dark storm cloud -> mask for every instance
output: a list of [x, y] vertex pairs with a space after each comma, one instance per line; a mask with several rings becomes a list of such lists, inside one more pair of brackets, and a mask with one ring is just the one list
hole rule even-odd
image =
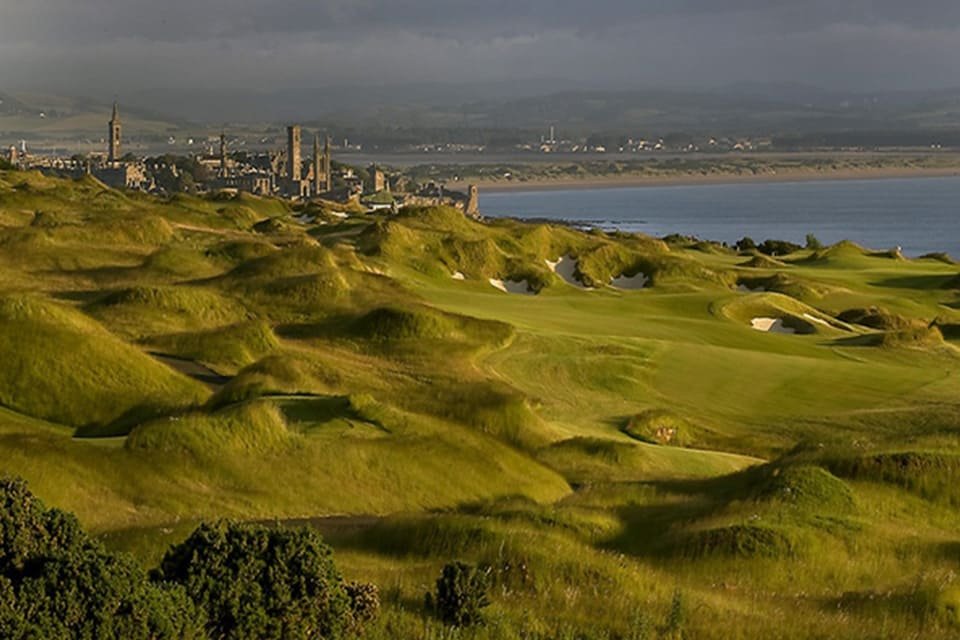
[[188, 86], [314, 86], [336, 82], [449, 81], [555, 77], [581, 82], [691, 85], [770, 80], [853, 87], [909, 87], [960, 83], [951, 61], [960, 49], [960, 4], [954, 0], [806, 0], [485, 0], [95, 0], [0, 0], [0, 84], [112, 87]]

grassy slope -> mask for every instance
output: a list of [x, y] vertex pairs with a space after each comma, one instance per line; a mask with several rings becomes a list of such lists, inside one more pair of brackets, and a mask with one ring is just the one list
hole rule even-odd
[[[112, 544], [151, 560], [201, 518], [292, 519], [317, 526], [333, 541], [348, 574], [381, 583], [388, 607], [373, 637], [428, 637], [432, 624], [416, 604], [444, 562], [459, 556], [495, 565], [494, 622], [478, 638], [663, 635], [674, 591], [682, 593], [688, 612], [682, 631], [696, 637], [830, 636], [949, 634], [937, 602], [960, 568], [955, 458], [960, 452], [957, 373], [955, 265], [937, 260], [901, 260], [845, 245], [762, 264], [708, 245], [687, 246], [503, 222], [481, 226], [447, 211], [431, 210], [389, 220], [357, 218], [304, 227], [283, 203], [246, 197], [236, 201], [179, 197], [165, 203], [109, 191], [92, 181], [66, 182], [12, 172], [0, 176], [0, 295], [31, 312], [1, 314], [7, 354], [22, 364], [0, 386], [6, 407], [0, 411], [0, 471], [25, 476], [45, 501], [74, 511]], [[654, 286], [643, 291], [583, 290], [565, 283], [545, 266], [563, 254], [577, 256], [583, 280], [599, 285], [624, 272], [649, 274]], [[640, 443], [623, 431], [630, 417], [646, 410], [683, 423], [686, 448]], [[844, 310], [876, 307], [914, 333], [845, 324], [833, 319]], [[765, 334], [748, 328], [754, 313], [810, 321], [806, 335]], [[222, 374], [213, 392], [146, 355], [155, 351], [195, 361], [189, 370]], [[510, 295], [489, 286], [488, 278], [527, 278], [539, 295]], [[99, 430], [75, 426], [112, 423], [111, 438], [88, 438]], [[738, 282], [777, 293], [740, 293]]]

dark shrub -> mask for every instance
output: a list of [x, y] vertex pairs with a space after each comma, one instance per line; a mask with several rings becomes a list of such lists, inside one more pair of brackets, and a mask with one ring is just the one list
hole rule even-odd
[[0, 480], [0, 637], [14, 639], [41, 638], [100, 638], [132, 640], [195, 639], [204, 637], [202, 620], [181, 588], [151, 584], [144, 573], [131, 559], [109, 553], [85, 534], [73, 516], [57, 510], [49, 510], [29, 492], [23, 480]]
[[816, 251], [822, 249], [823, 247], [822, 243], [819, 240], [814, 234], [811, 233], [806, 235], [805, 244], [805, 249]]
[[341, 637], [351, 624], [350, 599], [332, 559], [332, 551], [312, 529], [288, 529], [220, 523], [215, 525], [202, 525], [184, 542], [168, 551], [154, 577], [182, 585], [193, 600], [207, 615], [209, 636], [220, 639], [294, 640]]
[[488, 573], [472, 565], [460, 562], [445, 565], [437, 583], [436, 606], [439, 616], [445, 623], [460, 627], [482, 623], [482, 609], [490, 605], [487, 597]]
[[375, 584], [352, 582], [346, 585], [345, 589], [349, 599], [351, 616], [351, 630], [357, 634], [361, 634], [365, 626], [374, 620], [378, 615], [381, 604], [379, 590]]
[[744, 237], [737, 241], [735, 245], [736, 249], [741, 252], [750, 252], [756, 250], [757, 246], [755, 242], [752, 238], [748, 237]]
[[756, 248], [762, 253], [771, 256], [782, 256], [791, 254], [801, 249], [800, 245], [781, 240], [767, 239]]

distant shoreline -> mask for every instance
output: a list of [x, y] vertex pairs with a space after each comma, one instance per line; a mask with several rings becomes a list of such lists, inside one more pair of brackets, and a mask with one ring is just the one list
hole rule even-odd
[[665, 175], [623, 175], [606, 177], [602, 176], [582, 178], [540, 179], [513, 182], [504, 180], [471, 182], [478, 186], [482, 193], [493, 193], [535, 191], [582, 190], [614, 188], [683, 186], [764, 183], [780, 183], [832, 181], [874, 180], [908, 178], [927, 178], [960, 177], [960, 165], [953, 167], [884, 167], [873, 169], [843, 169], [834, 171], [810, 170], [784, 171], [756, 174], [732, 174], [697, 175], [691, 174]]

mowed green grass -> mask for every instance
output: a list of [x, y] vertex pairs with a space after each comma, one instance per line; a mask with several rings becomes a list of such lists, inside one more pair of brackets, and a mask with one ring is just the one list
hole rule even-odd
[[[269, 199], [179, 196], [165, 201], [112, 191], [91, 180], [63, 181], [32, 174], [0, 173], [0, 350], [8, 366], [0, 381], [0, 472], [23, 476], [46, 503], [73, 511], [112, 547], [133, 552], [148, 566], [200, 521], [224, 517], [318, 527], [334, 546], [346, 576], [379, 583], [386, 606], [370, 637], [448, 637], [422, 605], [443, 564], [458, 558], [489, 565], [494, 583], [489, 624], [471, 638], [813, 637], [949, 637], [954, 631], [945, 599], [960, 572], [958, 355], [956, 265], [937, 259], [903, 260], [844, 244], [819, 252], [802, 251], [771, 264], [704, 243], [681, 244], [509, 222], [479, 224], [443, 208], [302, 224], [289, 204]], [[798, 335], [763, 333], [749, 327], [756, 314], [776, 316], [805, 329]], [[566, 284], [545, 262], [574, 255], [588, 290]], [[604, 286], [612, 277], [640, 272], [650, 276], [652, 287], [631, 292]], [[652, 444], [628, 433], [630, 418], [643, 413], [664, 444]], [[503, 294], [489, 279], [527, 279], [537, 295]], [[669, 446], [672, 425], [683, 425], [682, 446]], [[686, 614], [670, 616], [677, 600]]]
[[[775, 335], [751, 330], [747, 321], [736, 322], [715, 311], [731, 299], [749, 295], [713, 290], [684, 293], [581, 291], [565, 285], [540, 296], [510, 296], [484, 284], [437, 281], [423, 282], [419, 291], [440, 306], [463, 313], [506, 320], [519, 328], [522, 336], [507, 349], [491, 356], [488, 362], [499, 374], [544, 404], [544, 413], [568, 434], [575, 425], [593, 427], [592, 434], [617, 430], [616, 419], [646, 408], [668, 407], [693, 419], [714, 436], [706, 441], [731, 449], [766, 454], [791, 446], [799, 439], [820, 437], [825, 429], [815, 423], [829, 423], [831, 432], [859, 412], [954, 403], [959, 383], [956, 353], [948, 344], [936, 351], [871, 349], [846, 343], [857, 334]], [[833, 312], [874, 302], [930, 320], [953, 313], [939, 302], [952, 297], [951, 291], [927, 290], [899, 305], [890, 304], [893, 293], [883, 289], [872, 299], [874, 274], [857, 274], [841, 279], [845, 266], [834, 268], [827, 277], [849, 289], [844, 301], [827, 298], [821, 309]], [[916, 265], [906, 262], [904, 272], [943, 274], [950, 268], [941, 263]], [[883, 263], [885, 276], [891, 267]]]

